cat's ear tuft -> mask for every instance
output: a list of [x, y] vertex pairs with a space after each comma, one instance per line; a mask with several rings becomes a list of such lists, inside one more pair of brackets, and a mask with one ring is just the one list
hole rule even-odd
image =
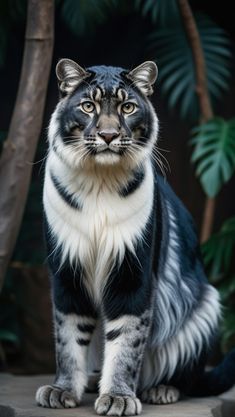
[[157, 65], [152, 61], [147, 61], [132, 70], [127, 74], [127, 78], [131, 79], [132, 80], [134, 85], [141, 90], [141, 92], [147, 96], [151, 95], [153, 92], [153, 87], [152, 87], [155, 82], [157, 78], [158, 72]]
[[62, 59], [57, 63], [56, 70], [56, 75], [58, 80], [59, 88], [62, 94], [64, 95], [69, 94], [75, 90], [75, 89], [83, 80], [91, 75], [91, 73], [90, 73], [80, 66], [75, 62], [69, 59]]

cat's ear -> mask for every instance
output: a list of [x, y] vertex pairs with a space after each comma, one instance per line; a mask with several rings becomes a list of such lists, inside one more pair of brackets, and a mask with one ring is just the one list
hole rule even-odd
[[58, 80], [59, 88], [62, 94], [65, 95], [65, 94], [69, 94], [74, 91], [74, 90], [83, 80], [91, 75], [91, 74], [76, 63], [73, 61], [69, 59], [62, 59], [57, 63], [56, 70], [56, 75]]
[[151, 95], [153, 92], [153, 87], [152, 87], [155, 82], [157, 78], [158, 72], [157, 65], [152, 61], [147, 61], [132, 70], [127, 74], [127, 78], [131, 79], [134, 85], [141, 90], [141, 92], [147, 96]]

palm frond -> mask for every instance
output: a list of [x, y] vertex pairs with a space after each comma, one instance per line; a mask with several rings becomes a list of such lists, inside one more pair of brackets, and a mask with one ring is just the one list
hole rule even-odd
[[[198, 98], [195, 90], [196, 82], [193, 57], [182, 23], [177, 20], [176, 24], [159, 29], [150, 36], [149, 42], [159, 68], [159, 80], [163, 94], [167, 97], [170, 108], [178, 108], [182, 118], [189, 118], [193, 122], [198, 121], [199, 113]], [[204, 54], [206, 65], [209, 92], [213, 103], [229, 88], [229, 82], [231, 75], [231, 64], [232, 58], [231, 43], [224, 30], [216, 25], [211, 19], [204, 15], [195, 16]]]
[[229, 180], [235, 171], [235, 118], [227, 121], [221, 118], [214, 118], [214, 119], [193, 129], [192, 132], [194, 136], [191, 142], [194, 146], [194, 149], [192, 155], [192, 160], [196, 165], [196, 173], [207, 196], [214, 197], [220, 190], [223, 184]]
[[135, 0], [135, 8], [140, 11], [143, 17], [150, 16], [153, 23], [157, 23], [161, 26], [165, 26], [177, 18], [179, 18], [179, 14], [178, 7], [176, 0]]

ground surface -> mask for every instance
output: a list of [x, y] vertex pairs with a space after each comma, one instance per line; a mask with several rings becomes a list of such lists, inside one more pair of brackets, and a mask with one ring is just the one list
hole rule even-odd
[[[93, 404], [96, 397], [94, 394], [86, 394], [83, 402], [78, 409], [60, 410], [45, 409], [37, 406], [34, 399], [35, 391], [38, 386], [52, 382], [52, 376], [35, 376], [31, 377], [13, 376], [5, 374], [0, 374], [0, 417], [89, 417], [96, 416], [93, 408]], [[172, 405], [159, 406], [151, 405], [143, 405], [143, 411], [141, 415], [151, 417], [235, 417], [235, 389], [220, 398], [192, 399], [186, 399]]]

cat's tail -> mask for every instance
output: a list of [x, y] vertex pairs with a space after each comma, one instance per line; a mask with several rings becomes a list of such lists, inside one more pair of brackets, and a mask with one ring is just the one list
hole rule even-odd
[[218, 395], [230, 389], [235, 383], [235, 349], [226, 355], [223, 361], [216, 367], [210, 371], [206, 371], [200, 375], [195, 384], [193, 384], [187, 393], [188, 395], [197, 397]]

